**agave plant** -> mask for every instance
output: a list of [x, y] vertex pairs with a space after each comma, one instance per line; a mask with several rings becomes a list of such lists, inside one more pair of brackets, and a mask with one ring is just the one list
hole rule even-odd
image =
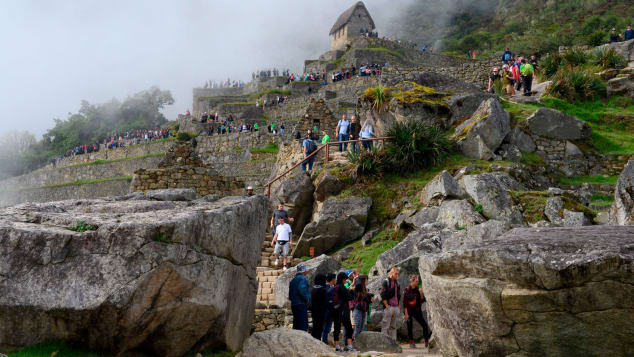
[[620, 56], [613, 48], [608, 49], [601, 49], [594, 52], [594, 63], [599, 66], [603, 69], [615, 68], [616, 69], [624, 68], [627, 63], [624, 57]]
[[363, 99], [371, 104], [373, 110], [379, 113], [384, 113], [389, 108], [389, 104], [391, 97], [390, 88], [380, 85], [376, 87], [369, 88], [362, 94], [362, 99]]
[[454, 150], [454, 146], [443, 131], [435, 127], [426, 125], [418, 121], [411, 120], [406, 122], [397, 122], [388, 129], [387, 134], [391, 139], [386, 149], [387, 161], [391, 171], [402, 172], [409, 172], [439, 164], [448, 155]]

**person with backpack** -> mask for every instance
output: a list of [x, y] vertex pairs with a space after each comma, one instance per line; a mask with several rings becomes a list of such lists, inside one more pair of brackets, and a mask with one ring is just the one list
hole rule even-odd
[[[342, 119], [338, 122], [335, 133], [336, 132], [338, 136], [338, 141], [348, 141], [349, 139], [349, 135], [350, 121], [348, 121], [347, 116], [346, 114], [343, 114]], [[346, 150], [348, 145], [349, 144], [345, 143], [343, 144], [339, 144], [339, 152], [342, 152]]]
[[520, 70], [523, 80], [523, 96], [530, 96], [531, 94], [532, 83], [534, 71], [533, 67], [526, 59], [522, 59]]
[[400, 271], [398, 267], [392, 267], [387, 278], [382, 283], [380, 291], [381, 301], [385, 308], [383, 315], [381, 332], [390, 337], [396, 341], [396, 335], [400, 313], [399, 304], [401, 296], [400, 288], [397, 281]]
[[304, 153], [304, 160], [301, 164], [302, 171], [306, 172], [306, 167], [308, 164], [308, 171], [312, 171], [313, 166], [315, 157], [313, 156], [308, 158], [311, 154], [317, 150], [317, 146], [315, 142], [311, 137], [310, 132], [306, 137], [302, 144], [303, 149]]
[[372, 302], [372, 294], [369, 294], [367, 290], [367, 283], [368, 279], [367, 275], [360, 275], [355, 284], [354, 290], [355, 298], [353, 304], [353, 309], [354, 331], [353, 338], [356, 339], [359, 334], [364, 330], [365, 322], [365, 318], [368, 311], [368, 307]]
[[328, 273], [326, 277], [326, 292], [327, 306], [325, 315], [324, 320], [321, 341], [328, 345], [328, 340], [329, 334], [331, 330], [333, 321], [332, 318], [334, 313], [332, 309], [333, 305], [333, 297], [334, 287], [336, 283], [336, 274], [332, 273]]
[[502, 57], [502, 61], [505, 65], [510, 59], [511, 61], [512, 55], [513, 57], [512, 53], [509, 48], [506, 48], [506, 50], [503, 54]]
[[291, 281], [289, 285], [289, 299], [291, 304], [291, 308], [293, 316], [293, 329], [297, 330], [308, 331], [308, 307], [311, 306], [311, 295], [309, 292], [309, 284], [306, 275], [308, 272], [308, 267], [304, 262], [297, 265], [297, 274]]
[[[351, 118], [351, 122], [349, 128], [350, 140], [359, 140], [359, 137], [361, 129], [360, 123], [358, 122], [357, 118], [354, 114]], [[358, 152], [359, 148], [359, 143], [355, 141], [351, 143], [352, 151], [354, 152]]]
[[[335, 352], [358, 352], [352, 346], [352, 335], [353, 331], [350, 319], [350, 312], [349, 303], [351, 299], [349, 293], [344, 284], [348, 277], [345, 272], [340, 272], [337, 276], [336, 283], [333, 289], [333, 296], [332, 307], [334, 326], [334, 332]], [[346, 345], [345, 349], [340, 347], [339, 340], [342, 324], [345, 329], [345, 339]]]
[[425, 297], [419, 285], [419, 279], [418, 275], [409, 275], [410, 283], [404, 292], [404, 296], [403, 301], [405, 318], [407, 325], [409, 343], [411, 348], [416, 348], [413, 337], [413, 323], [415, 319], [422, 327], [425, 347], [429, 347], [429, 339], [431, 336], [431, 332], [428, 325], [424, 319], [422, 313], [422, 303], [425, 302]]
[[318, 340], [321, 340], [324, 327], [324, 322], [328, 307], [327, 295], [326, 276], [320, 273], [315, 276], [313, 289], [311, 291], [311, 307], [313, 327], [311, 335]]

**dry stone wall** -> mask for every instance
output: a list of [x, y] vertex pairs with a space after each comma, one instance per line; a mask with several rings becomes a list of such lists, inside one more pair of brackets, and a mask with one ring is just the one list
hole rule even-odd
[[58, 201], [72, 199], [88, 199], [104, 197], [121, 196], [129, 193], [130, 183], [130, 179], [125, 179], [75, 185], [68, 185], [53, 187], [33, 188], [10, 191], [0, 191], [0, 207], [10, 206], [25, 202], [45, 202]]

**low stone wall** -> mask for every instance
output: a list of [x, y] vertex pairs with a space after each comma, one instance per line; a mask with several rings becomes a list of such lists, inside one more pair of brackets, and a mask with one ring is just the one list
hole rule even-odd
[[252, 328], [255, 332], [269, 330], [282, 327], [287, 327], [292, 328], [292, 324], [293, 320], [292, 315], [292, 311], [289, 309], [256, 309], [254, 318]]
[[117, 180], [93, 183], [43, 188], [26, 189], [14, 191], [0, 191], [0, 207], [13, 205], [25, 202], [46, 202], [73, 199], [89, 199], [103, 197], [121, 196], [127, 194], [130, 188], [130, 179], [123, 179]]
[[158, 189], [175, 188], [193, 188], [201, 197], [211, 194], [218, 194], [220, 197], [245, 194], [245, 186], [244, 182], [231, 177], [219, 175], [216, 171], [211, 168], [188, 166], [180, 166], [148, 170], [142, 169], [137, 171], [132, 184], [133, 191], [146, 191]]

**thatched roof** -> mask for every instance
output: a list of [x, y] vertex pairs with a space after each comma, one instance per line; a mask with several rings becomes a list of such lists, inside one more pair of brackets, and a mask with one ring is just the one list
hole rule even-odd
[[340, 29], [347, 24], [354, 13], [356, 9], [361, 8], [366, 11], [366, 12], [370, 18], [372, 29], [376, 28], [373, 20], [369, 14], [369, 12], [361, 0], [354, 5], [350, 8], [343, 12], [339, 17], [336, 22], [333, 26], [329, 34], [329, 35], [333, 35], [335, 33]]

